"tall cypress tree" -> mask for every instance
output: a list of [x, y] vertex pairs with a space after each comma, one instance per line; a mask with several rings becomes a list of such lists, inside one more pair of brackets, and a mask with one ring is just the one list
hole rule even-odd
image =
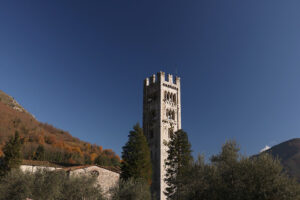
[[10, 138], [5, 145], [3, 149], [4, 154], [4, 158], [2, 159], [1, 168], [1, 173], [2, 175], [6, 173], [12, 169], [12, 168], [16, 168], [19, 167], [22, 161], [21, 150], [22, 146], [22, 142], [19, 136], [19, 133], [16, 131], [14, 136], [10, 137]]
[[143, 131], [139, 124], [137, 123], [130, 132], [128, 137], [129, 137], [128, 141], [123, 148], [122, 156], [121, 171], [121, 177], [123, 180], [127, 180], [130, 178], [139, 179], [141, 178], [145, 180], [150, 184], [151, 182], [152, 170], [152, 166], [149, 147], [146, 138], [143, 133]]
[[188, 139], [187, 133], [182, 130], [178, 130], [178, 131], [171, 135], [170, 141], [167, 143], [168, 149], [168, 156], [165, 162], [166, 168], [166, 176], [165, 181], [168, 185], [165, 192], [168, 200], [181, 200], [181, 195], [183, 188], [184, 180], [187, 174], [186, 173], [189, 166], [193, 158], [191, 154], [191, 145]]

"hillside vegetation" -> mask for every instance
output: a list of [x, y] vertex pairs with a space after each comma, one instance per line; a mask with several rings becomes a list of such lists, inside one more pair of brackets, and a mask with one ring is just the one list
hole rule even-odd
[[110, 149], [104, 149], [100, 146], [79, 140], [66, 131], [56, 128], [49, 124], [39, 122], [10, 96], [1, 91], [0, 92], [0, 156], [3, 155], [2, 149], [5, 143], [11, 135], [18, 131], [24, 144], [22, 150], [23, 158], [29, 160], [44, 160], [52, 162], [70, 164], [96, 164], [104, 166], [119, 166], [120, 158]]

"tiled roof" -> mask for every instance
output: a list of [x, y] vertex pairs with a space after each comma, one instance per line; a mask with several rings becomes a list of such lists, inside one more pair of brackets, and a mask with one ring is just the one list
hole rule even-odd
[[120, 173], [120, 169], [116, 167], [101, 166], [95, 165], [82, 165], [80, 166], [67, 167], [63, 169], [67, 171], [72, 171], [80, 169], [83, 169], [94, 166], [105, 169], [111, 171], [118, 173]]
[[54, 167], [59, 168], [63, 168], [63, 166], [53, 163], [46, 161], [29, 160], [23, 160], [22, 163], [22, 165], [26, 165], [37, 166]]

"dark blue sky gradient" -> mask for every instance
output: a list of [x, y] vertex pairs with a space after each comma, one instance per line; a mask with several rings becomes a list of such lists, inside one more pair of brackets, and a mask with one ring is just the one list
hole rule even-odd
[[300, 1], [255, 0], [251, 1], [191, 1], [60, 1], [39, 1], [2, 1], [0, 5], [0, 89], [13, 96], [39, 120], [68, 131], [78, 138], [110, 148], [120, 154], [121, 148], [127, 140], [128, 132], [137, 121], [142, 122], [142, 95], [143, 79], [160, 70], [170, 73], [177, 73], [182, 79], [182, 126], [189, 134], [194, 153], [204, 153], [208, 156], [218, 152], [222, 144], [229, 139], [235, 139], [241, 145], [242, 153], [249, 155], [257, 153], [266, 145], [270, 146], [292, 138], [299, 137], [300, 131], [300, 11]]

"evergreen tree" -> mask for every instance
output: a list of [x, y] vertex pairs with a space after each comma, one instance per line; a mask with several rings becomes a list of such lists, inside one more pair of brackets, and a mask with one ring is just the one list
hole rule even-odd
[[150, 156], [150, 152], [148, 144], [146, 138], [143, 133], [142, 128], [138, 125], [140, 124], [136, 124], [133, 128], [133, 129], [129, 134], [129, 139], [128, 141], [123, 148], [122, 157], [123, 160], [121, 164], [121, 177], [123, 180], [127, 180], [130, 178], [139, 179], [141, 178], [146, 180], [149, 184], [151, 183], [152, 169], [152, 165]]
[[111, 165], [111, 161], [110, 158], [107, 157], [103, 155], [99, 155], [94, 161], [94, 164], [96, 164], [100, 166], [109, 166]]
[[39, 145], [35, 153], [34, 160], [45, 160], [45, 150], [43, 145]]
[[167, 196], [167, 200], [174, 200], [172, 199], [180, 200], [181, 198], [183, 188], [184, 184], [184, 179], [186, 175], [187, 170], [190, 164], [193, 159], [191, 153], [191, 146], [188, 140], [187, 133], [182, 130], [179, 130], [175, 133], [170, 135], [170, 140], [167, 144], [168, 148], [167, 152], [168, 156], [165, 162], [166, 168], [166, 176], [165, 180], [168, 186], [164, 192]]
[[14, 136], [11, 136], [10, 138], [5, 145], [3, 149], [4, 157], [2, 160], [1, 165], [1, 174], [3, 175], [9, 171], [13, 168], [18, 168], [20, 165], [22, 161], [21, 153], [22, 143], [22, 142], [19, 136], [19, 133], [16, 131]]

